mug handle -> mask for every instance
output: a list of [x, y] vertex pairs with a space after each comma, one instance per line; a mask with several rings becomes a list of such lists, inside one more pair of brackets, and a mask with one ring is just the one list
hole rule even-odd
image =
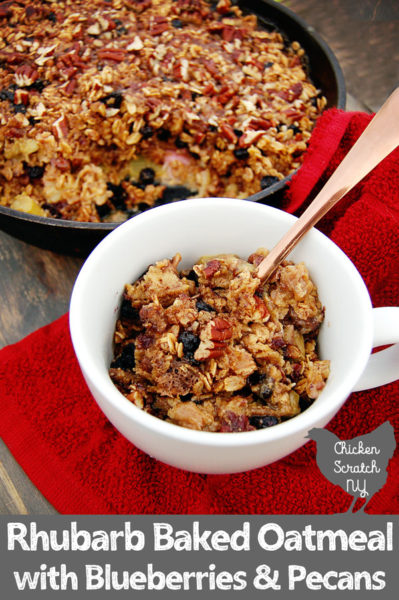
[[364, 370], [353, 390], [355, 392], [375, 388], [392, 382], [399, 379], [399, 342], [399, 311], [399, 307], [380, 307], [373, 309], [374, 328], [373, 347], [376, 347], [388, 344], [395, 344], [388, 348], [371, 354]]

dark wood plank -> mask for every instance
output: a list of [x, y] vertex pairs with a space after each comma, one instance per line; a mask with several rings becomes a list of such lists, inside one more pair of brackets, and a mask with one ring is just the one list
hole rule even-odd
[[329, 45], [338, 59], [344, 72], [348, 92], [354, 97], [361, 100], [371, 111], [377, 110], [395, 87], [399, 85], [399, 2], [395, 0], [286, 0], [282, 3], [294, 11], [319, 33]]
[[45, 499], [29, 479], [10, 453], [1, 439], [0, 441], [0, 514], [56, 514], [55, 510]]
[[[71, 291], [83, 259], [69, 256], [64, 256], [40, 249], [13, 238], [0, 231], [0, 296], [2, 301], [0, 313], [0, 347], [17, 342], [36, 329], [49, 323], [63, 314], [68, 310]], [[4, 443], [0, 439], [0, 514], [51, 514], [56, 512], [32, 483], [15, 460]]]
[[0, 347], [16, 342], [34, 330], [52, 321], [63, 314], [68, 310], [69, 300], [73, 284], [82, 263], [82, 259], [58, 254], [40, 249], [13, 238], [0, 231], [0, 253], [1, 261], [0, 294], [2, 305], [0, 312]]

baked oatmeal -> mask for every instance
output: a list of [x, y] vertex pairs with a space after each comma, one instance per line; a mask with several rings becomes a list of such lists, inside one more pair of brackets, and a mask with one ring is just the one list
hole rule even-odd
[[110, 369], [111, 379], [124, 396], [141, 409], [168, 422], [193, 429], [214, 432], [238, 432], [266, 428], [297, 415], [316, 399], [324, 387], [329, 374], [329, 360], [319, 360], [316, 346], [318, 333], [324, 318], [324, 312], [315, 287], [304, 264], [283, 263], [268, 283], [262, 284], [256, 274], [257, 266], [268, 252], [259, 248], [247, 261], [230, 254], [202, 258], [189, 270], [179, 271], [180, 254], [153, 264], [135, 283], [126, 285], [114, 335], [114, 357]]
[[253, 14], [244, 14], [234, 1], [178, 0], [23, 0], [0, 2], [0, 204], [34, 214], [86, 222], [121, 221], [152, 206], [192, 196], [246, 197], [280, 180], [299, 167], [313, 126], [327, 102], [308, 78], [304, 51], [296, 41], [290, 43], [278, 32], [262, 28]]

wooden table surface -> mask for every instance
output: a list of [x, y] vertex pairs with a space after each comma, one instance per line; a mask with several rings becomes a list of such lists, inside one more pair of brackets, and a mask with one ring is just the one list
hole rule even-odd
[[[376, 111], [399, 81], [399, 3], [395, 0], [285, 0], [284, 4], [293, 10], [318, 32], [330, 46], [338, 58], [344, 73], [348, 93], [347, 110]], [[16, 342], [38, 328], [53, 321], [67, 311], [73, 284], [83, 262], [82, 258], [62, 255], [40, 249], [13, 238], [5, 232], [0, 232], [0, 287], [1, 297], [0, 320], [0, 347]], [[0, 439], [0, 514], [51, 514], [56, 512], [31, 482], [9, 452], [4, 443]]]

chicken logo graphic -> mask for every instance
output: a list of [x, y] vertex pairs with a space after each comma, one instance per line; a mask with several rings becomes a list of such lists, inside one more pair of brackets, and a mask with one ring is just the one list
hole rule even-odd
[[317, 454], [316, 458], [318, 466], [323, 475], [332, 483], [339, 486], [354, 498], [347, 512], [352, 511], [357, 499], [362, 498], [366, 499], [358, 512], [363, 512], [366, 505], [373, 495], [385, 484], [387, 476], [386, 468], [390, 459], [393, 455], [396, 445], [393, 426], [387, 421], [371, 432], [348, 440], [342, 440], [326, 429], [316, 428], [311, 429], [306, 437], [313, 440], [317, 443]]

